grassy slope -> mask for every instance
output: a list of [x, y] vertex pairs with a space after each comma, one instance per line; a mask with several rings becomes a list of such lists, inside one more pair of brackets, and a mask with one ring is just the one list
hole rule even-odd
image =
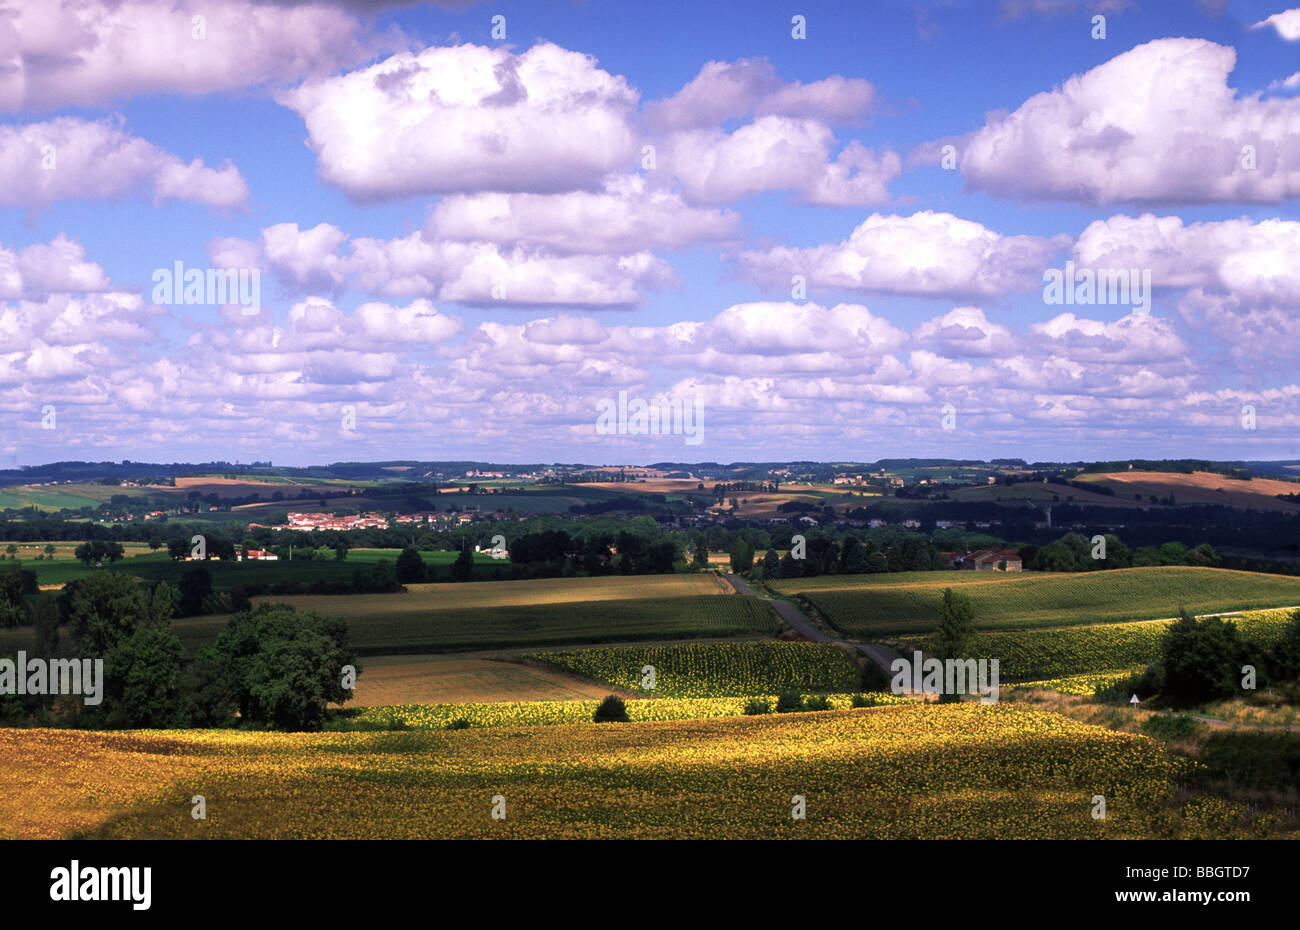
[[[999, 675], [1005, 679], [1049, 679], [1144, 666], [1158, 658], [1161, 638], [1170, 621], [1155, 620], [1051, 629], [1012, 631], [989, 631], [975, 634], [968, 655], [999, 660]], [[1293, 610], [1261, 610], [1227, 618], [1237, 626], [1249, 648], [1253, 650], [1267, 649], [1276, 641]], [[925, 649], [929, 636], [901, 637], [892, 644], [906, 656], [913, 649]]]
[[[645, 723], [320, 735], [213, 732], [105, 734], [32, 730], [0, 732], [0, 825], [11, 836], [60, 836], [74, 829], [97, 837], [519, 837], [1120, 838], [1159, 835], [1223, 837], [1258, 831], [1245, 813], [1172, 792], [1180, 767], [1157, 742], [1021, 707], [968, 705], [944, 707], [915, 705], [801, 714]], [[197, 793], [209, 798], [207, 821], [190, 818], [190, 798]], [[1101, 792], [1108, 800], [1106, 820], [1091, 818], [1091, 797]], [[791, 819], [791, 795], [807, 799], [807, 819]], [[492, 797], [506, 800], [506, 820], [490, 817]]]

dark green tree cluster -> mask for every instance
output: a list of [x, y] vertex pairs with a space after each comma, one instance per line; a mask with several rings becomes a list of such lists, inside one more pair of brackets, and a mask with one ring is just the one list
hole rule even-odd
[[1043, 547], [1023, 547], [1020, 551], [1024, 569], [1055, 572], [1069, 572], [1168, 565], [1215, 566], [1221, 564], [1217, 552], [1206, 542], [1189, 550], [1180, 542], [1169, 542], [1159, 546], [1144, 546], [1132, 551], [1115, 534], [1105, 534], [1103, 546], [1078, 533], [1070, 533]]
[[1221, 617], [1197, 617], [1184, 608], [1162, 637], [1159, 657], [1146, 670], [1107, 689], [1114, 697], [1126, 698], [1130, 692], [1142, 699], [1155, 698], [1159, 703], [1177, 707], [1187, 707], [1211, 701], [1241, 696], [1264, 685], [1290, 685], [1300, 682], [1300, 611], [1293, 612], [1276, 641], [1268, 648], [1252, 647], [1241, 635], [1236, 624]]
[[[205, 647], [194, 661], [186, 663], [180, 640], [170, 627], [183, 595], [165, 582], [142, 588], [129, 574], [104, 570], [67, 584], [57, 599], [42, 595], [29, 600], [37, 656], [103, 660], [103, 691], [101, 703], [88, 705], [82, 700], [5, 702], [0, 714], [30, 718], [53, 709], [60, 715], [51, 721], [98, 728], [151, 728], [246, 725], [295, 730], [319, 730], [328, 704], [348, 701], [359, 668], [349, 647], [346, 622], [297, 611], [283, 604], [266, 604], [236, 613], [213, 645]], [[67, 625], [69, 644], [65, 654], [59, 655], [60, 619]]]

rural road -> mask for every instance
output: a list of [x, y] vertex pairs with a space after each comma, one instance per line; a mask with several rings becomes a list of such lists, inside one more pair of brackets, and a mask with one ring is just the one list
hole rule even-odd
[[738, 593], [754, 597], [771, 603], [783, 621], [793, 629], [811, 641], [827, 643], [844, 643], [857, 649], [871, 659], [885, 671], [892, 674], [889, 666], [895, 657], [890, 651], [880, 646], [835, 639], [813, 626], [794, 604], [788, 601], [760, 596], [746, 580], [735, 574], [727, 573], [725, 577]]

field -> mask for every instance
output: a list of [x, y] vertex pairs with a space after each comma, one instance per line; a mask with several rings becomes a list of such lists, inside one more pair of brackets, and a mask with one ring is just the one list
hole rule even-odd
[[1300, 503], [1280, 500], [1276, 495], [1300, 493], [1300, 483], [1269, 478], [1234, 479], [1222, 474], [1207, 472], [1182, 473], [1125, 471], [1106, 473], [1083, 473], [1078, 476], [1077, 481], [1111, 488], [1115, 493], [1113, 500], [1125, 499], [1134, 500], [1137, 493], [1147, 500], [1153, 495], [1162, 498], [1173, 496], [1177, 504], [1216, 504], [1241, 508], [1266, 509], [1293, 512], [1300, 510]]
[[606, 683], [626, 691], [647, 694], [643, 686], [643, 668], [648, 665], [655, 669], [654, 696], [694, 698], [769, 694], [787, 689], [818, 692], [845, 692], [857, 689], [860, 678], [858, 669], [845, 650], [832, 645], [782, 642], [748, 642], [744, 643], [706, 643], [619, 647], [523, 655], [522, 659]]
[[1157, 506], [1154, 502], [1134, 500], [1131, 494], [1126, 497], [1107, 495], [1099, 491], [1083, 489], [1056, 482], [1035, 482], [1023, 481], [1010, 486], [1000, 485], [986, 485], [958, 487], [947, 491], [951, 500], [963, 502], [1000, 502], [1030, 501], [1043, 503], [1062, 502], [1124, 508], [1140, 508]]
[[273, 598], [302, 608], [337, 616], [419, 616], [428, 612], [497, 607], [511, 607], [627, 599], [631, 597], [666, 598], [725, 594], [730, 588], [713, 575], [705, 573], [688, 574], [554, 578], [493, 582], [410, 584], [406, 595], [309, 595]]
[[[453, 721], [463, 721], [471, 727], [549, 726], [589, 723], [600, 700], [573, 700], [423, 704], [368, 707], [350, 718], [338, 729], [445, 729]], [[728, 697], [628, 699], [625, 703], [628, 716], [634, 722], [700, 719], [742, 716], [749, 696]], [[868, 702], [862, 706], [883, 706], [907, 704], [911, 700], [885, 692], [826, 695], [831, 710], [849, 709], [855, 697]], [[759, 695], [768, 701], [770, 711], [774, 707], [778, 694]], [[601, 689], [601, 697], [607, 694], [609, 689]]]
[[[347, 619], [351, 645], [359, 655], [408, 654], [443, 651], [741, 635], [770, 635], [776, 631], [776, 617], [769, 605], [757, 599], [742, 597], [695, 596], [672, 598], [629, 598], [614, 600], [412, 610], [397, 602], [413, 595], [389, 594], [352, 597], [322, 597], [324, 612]], [[189, 655], [215, 639], [228, 620], [224, 615], [172, 621], [172, 627]], [[266, 599], [312, 609], [315, 598], [287, 597]], [[351, 611], [333, 605], [333, 601], [353, 600]], [[0, 649], [11, 645], [0, 633]]]
[[[1173, 756], [1156, 740], [1079, 723], [1063, 716], [1020, 706], [967, 704], [947, 706], [900, 706], [794, 714], [655, 722], [373, 733], [279, 734], [230, 731], [102, 733], [32, 729], [0, 731], [0, 830], [10, 837], [96, 837], [441, 838], [680, 837], [715, 838], [1041, 838], [1226, 837], [1279, 835], [1279, 825], [1237, 805], [1175, 789], [1190, 764]], [[206, 797], [207, 819], [191, 818], [191, 797]], [[1092, 818], [1092, 797], [1106, 797], [1106, 819]], [[806, 800], [806, 819], [791, 818], [794, 794]], [[505, 819], [492, 818], [492, 804], [504, 802]]]
[[352, 699], [345, 704], [346, 708], [455, 702], [550, 701], [601, 698], [610, 692], [610, 688], [540, 668], [486, 658], [439, 655], [419, 655], [405, 656], [379, 655], [366, 658]]
[[[766, 637], [777, 630], [774, 612], [764, 601], [723, 593], [732, 589], [712, 573], [412, 585], [407, 593], [355, 595], [309, 595], [256, 597], [255, 602], [283, 603], [348, 620], [352, 645], [360, 655], [410, 654], [442, 651], [745, 635]], [[214, 640], [229, 620], [224, 614], [173, 620], [172, 625], [188, 656]], [[30, 628], [0, 630], [0, 652], [31, 647], [33, 634]], [[248, 563], [230, 565], [235, 570]]]
[[[1051, 629], [982, 632], [975, 635], [969, 649], [970, 656], [999, 660], [999, 675], [1005, 679], [1051, 679], [1108, 672], [1114, 670], [1147, 665], [1158, 657], [1160, 640], [1171, 620], [1153, 620]], [[1237, 625], [1244, 641], [1254, 648], [1268, 648], [1274, 643], [1294, 610], [1274, 610], [1253, 611], [1225, 618]], [[925, 649], [929, 636], [900, 637], [891, 644], [907, 655], [913, 649]]]
[[[244, 585], [273, 584], [294, 580], [308, 584], [314, 581], [348, 580], [356, 569], [383, 560], [395, 563], [400, 551], [395, 549], [357, 549], [348, 551], [347, 559], [341, 564], [332, 559], [297, 558], [272, 561], [226, 561], [208, 560], [204, 564], [212, 577], [214, 590], [221, 591]], [[175, 586], [183, 572], [197, 563], [172, 561], [165, 549], [150, 551], [145, 543], [123, 543], [126, 557], [111, 566], [111, 570], [126, 572], [145, 582], [154, 583], [166, 581]], [[34, 561], [35, 550], [31, 550], [22, 567], [34, 571], [42, 587], [60, 586], [95, 571], [94, 566], [86, 566], [72, 557], [70, 548], [65, 557], [57, 553], [55, 561]], [[510, 571], [509, 562], [493, 559], [488, 553], [475, 553], [474, 572], [477, 577], [487, 578]], [[421, 551], [425, 564], [440, 568], [446, 576], [458, 553], [449, 551]]]
[[785, 580], [772, 583], [773, 588], [786, 595], [801, 594], [847, 636], [875, 638], [927, 632], [936, 627], [943, 590], [948, 587], [965, 592], [973, 604], [976, 626], [982, 629], [1043, 627], [1103, 623], [1171, 617], [1183, 606], [1198, 614], [1300, 605], [1300, 578], [1207, 568], [1172, 566], [1110, 570], [1073, 574], [942, 572], [917, 572]]
[[137, 488], [91, 483], [68, 483], [53, 485], [17, 485], [0, 488], [0, 509], [21, 509], [34, 506], [43, 511], [56, 511], [62, 509], [94, 508], [109, 501], [112, 496], [142, 497], [156, 493], [165, 493], [171, 490], [159, 487]]

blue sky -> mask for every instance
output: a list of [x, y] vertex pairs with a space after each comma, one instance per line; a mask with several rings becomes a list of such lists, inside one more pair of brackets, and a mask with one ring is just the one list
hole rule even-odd
[[[328, 461], [403, 458], [623, 462], [941, 455], [1040, 459], [1137, 457], [1300, 458], [1294, 353], [1300, 285], [1300, 12], [1278, 4], [1037, 0], [931, 3], [472, 3], [407, 5], [167, 0], [1, 2], [0, 106], [0, 462], [8, 466], [63, 459]], [[696, 402], [704, 411], [702, 443], [685, 446], [682, 435], [608, 435], [595, 430], [597, 403], [616, 394]], [[1041, 275], [1072, 260], [1077, 267], [1149, 274], [1155, 291], [1148, 314], [1115, 304], [1046, 304]], [[258, 273], [260, 306], [157, 305], [151, 279], [178, 261], [192, 269]], [[806, 39], [791, 37], [793, 14], [805, 17]], [[804, 276], [807, 297], [792, 296], [792, 275]]]

